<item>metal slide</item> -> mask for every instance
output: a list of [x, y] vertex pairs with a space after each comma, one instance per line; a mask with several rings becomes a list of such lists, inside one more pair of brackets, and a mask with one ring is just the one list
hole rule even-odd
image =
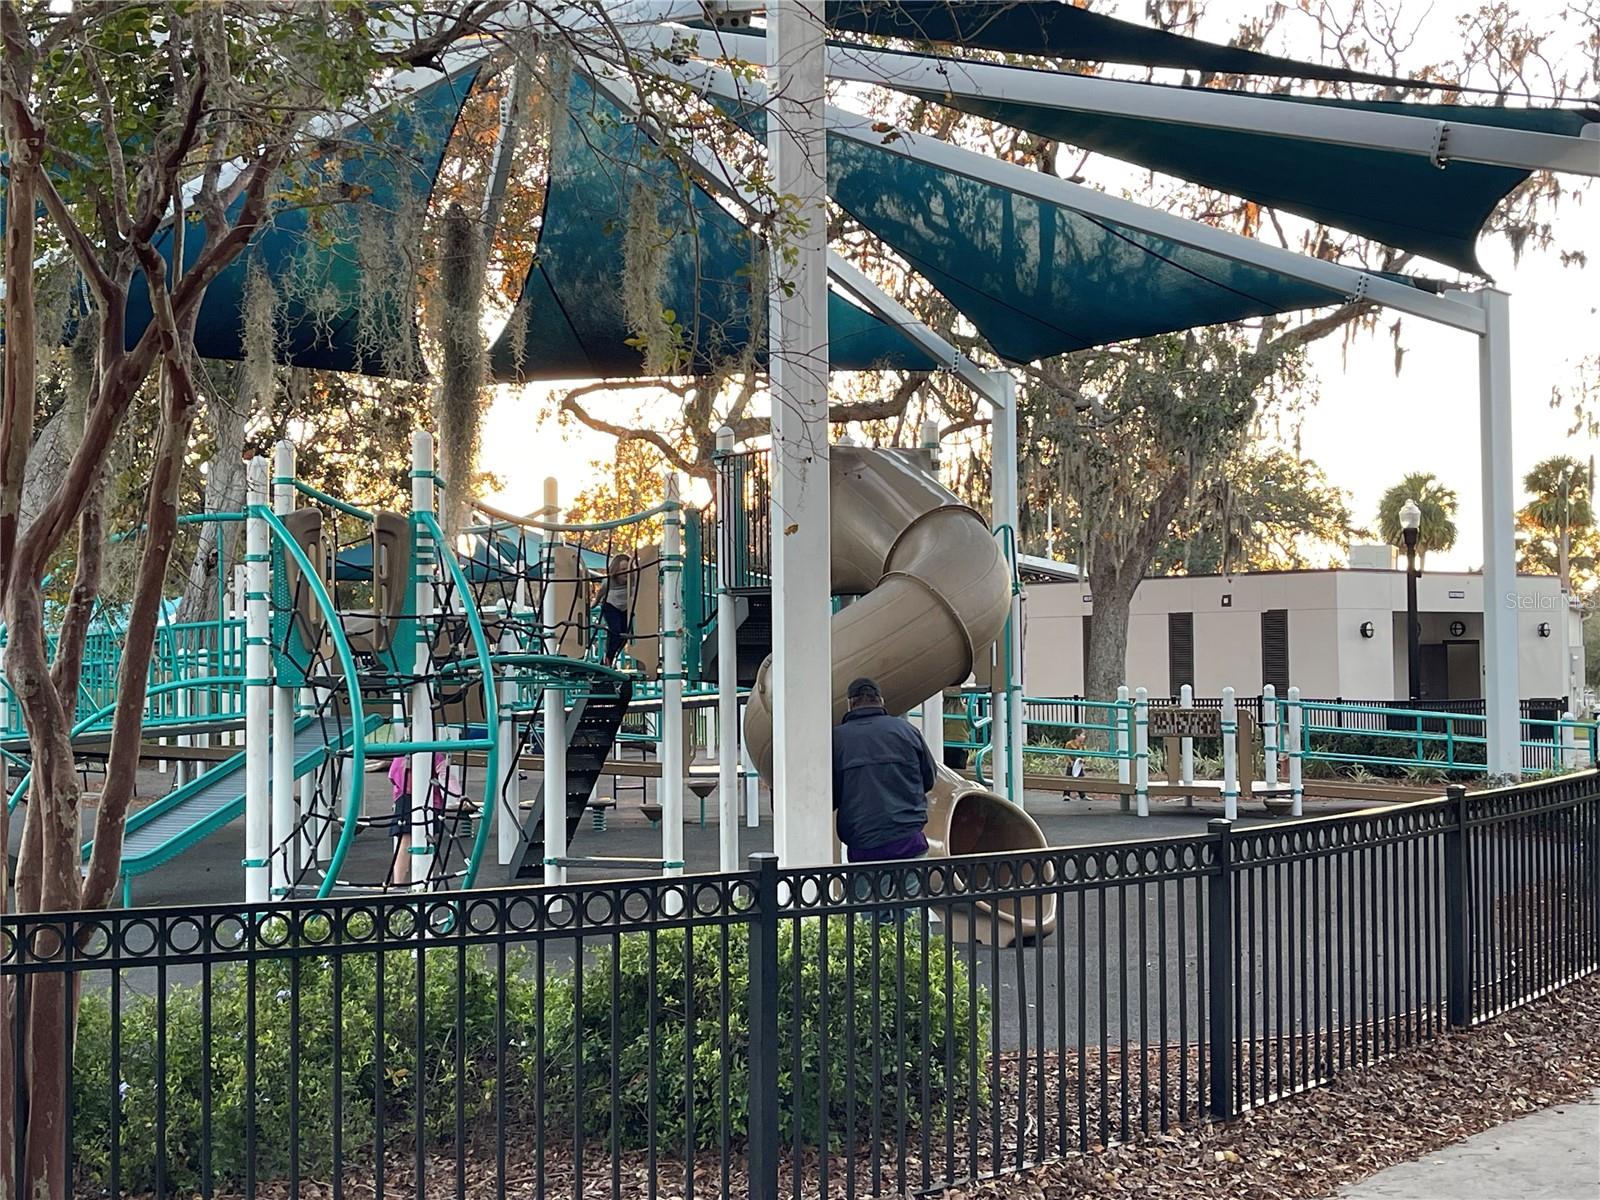
[[[838, 722], [846, 708], [846, 688], [853, 677], [870, 676], [880, 684], [889, 711], [903, 714], [944, 689], [966, 681], [976, 661], [1003, 633], [1010, 597], [1010, 574], [987, 523], [903, 454], [845, 446], [831, 447], [832, 591], [861, 597], [832, 618], [833, 721]], [[926, 830], [932, 854], [999, 854], [1043, 848], [1047, 841], [1036, 823], [1018, 806], [939, 765]], [[1050, 931], [1056, 916], [1053, 896], [986, 913], [976, 921], [980, 938], [1002, 942]], [[757, 771], [771, 783], [773, 754], [769, 656], [752, 690], [745, 718], [745, 739]]]
[[[198, 844], [242, 815], [245, 801], [245, 755], [242, 751], [127, 819], [121, 863], [125, 903], [134, 877], [154, 870]], [[293, 742], [295, 779], [319, 767], [332, 754], [340, 752], [349, 743], [349, 732], [330, 743], [325, 729], [315, 718], [307, 716], [297, 720]], [[378, 716], [367, 718], [368, 734], [383, 721]], [[92, 840], [82, 847], [85, 862], [92, 848]]]

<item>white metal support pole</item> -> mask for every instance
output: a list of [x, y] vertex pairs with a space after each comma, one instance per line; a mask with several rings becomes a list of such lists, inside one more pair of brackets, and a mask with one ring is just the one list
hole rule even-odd
[[[544, 689], [542, 708], [543, 785], [542, 792], [544, 842], [544, 881], [548, 886], [565, 883], [565, 868], [559, 861], [567, 856], [566, 772], [566, 703], [564, 690], [557, 686]], [[554, 534], [547, 533], [544, 542], [544, 570], [542, 608], [546, 654], [553, 656], [560, 654], [560, 628], [562, 617], [559, 604]], [[560, 522], [558, 483], [552, 476], [544, 482], [544, 508], [550, 521]]]
[[[272, 886], [274, 895], [286, 895], [296, 872], [296, 854], [299, 839], [295, 836], [296, 818], [293, 736], [295, 697], [292, 689], [275, 683], [272, 689], [271, 723], [271, 754]], [[281, 518], [293, 513], [296, 505], [294, 481], [296, 470], [296, 451], [292, 442], [284, 440], [276, 444], [272, 488], [274, 512]], [[295, 598], [290, 596], [291, 609]]]
[[[1112, 718], [1114, 729], [1113, 748], [1116, 753], [1118, 780], [1125, 788], [1131, 781], [1130, 745], [1131, 735], [1129, 716], [1130, 690], [1126, 685], [1120, 685], [1117, 692], [1115, 709]], [[1122, 813], [1130, 810], [1129, 798], [1125, 789], [1119, 795], [1119, 806]]]
[[1239, 779], [1237, 757], [1237, 707], [1234, 689], [1226, 686], [1222, 691], [1221, 721], [1224, 815], [1226, 820], [1234, 822], [1237, 818]]
[[760, 795], [760, 780], [749, 754], [748, 746], [741, 741], [740, 750], [740, 771], [744, 789], [746, 820], [747, 828], [758, 828], [760, 821], [759, 805]]
[[[944, 695], [942, 690], [923, 701], [920, 710], [920, 723], [925, 742], [936, 763], [942, 763], [944, 744]], [[938, 420], [930, 418], [923, 421], [921, 431], [920, 448], [929, 455], [932, 472], [937, 475], [939, 467], [940, 428]]]
[[1015, 377], [1007, 370], [991, 372], [996, 398], [993, 416], [991, 456], [993, 524], [1008, 530], [1004, 546], [1010, 551], [1013, 585], [1006, 628], [1002, 643], [1003, 693], [998, 697], [992, 733], [996, 740], [993, 754], [997, 779], [1001, 777], [1001, 755], [1003, 750], [1007, 797], [1020, 806], [1024, 803], [1023, 772], [1023, 750], [1026, 738], [1022, 698], [1022, 597], [1015, 585], [1019, 519], [1017, 386]]
[[247, 904], [265, 904], [270, 898], [271, 813], [270, 808], [269, 752], [271, 696], [270, 619], [268, 608], [270, 583], [270, 535], [266, 522], [254, 513], [268, 502], [268, 470], [265, 458], [251, 459], [247, 473], [249, 516], [247, 520], [244, 599], [246, 618], [245, 653], [245, 754], [246, 758], [245, 893]]
[[[435, 738], [431, 691], [427, 678], [432, 619], [434, 554], [445, 549], [433, 546], [430, 536], [415, 522], [415, 515], [435, 511], [434, 450], [432, 434], [418, 429], [412, 436], [412, 523], [414, 588], [413, 615], [415, 633], [410, 711], [410, 741], [426, 744]], [[431, 834], [434, 791], [434, 753], [431, 749], [411, 753], [411, 792], [410, 879], [414, 890], [427, 888], [436, 856]]]
[[1287, 749], [1292, 811], [1292, 815], [1301, 816], [1303, 809], [1303, 712], [1298, 687], [1291, 687], [1288, 692], [1286, 720]]
[[[1186, 785], [1192, 784], [1194, 780], [1194, 753], [1192, 736], [1184, 736], [1180, 742], [1180, 782]], [[1180, 689], [1180, 709], [1193, 709], [1193, 689], [1191, 684], [1183, 684]], [[1188, 805], [1192, 806], [1193, 798], [1190, 794], [1186, 799]]]
[[1279, 751], [1278, 702], [1274, 685], [1266, 682], [1261, 690], [1261, 724], [1264, 764], [1264, 784], [1270, 788], [1276, 788], [1279, 782], [1278, 756]]
[[1570, 709], [1562, 711], [1559, 732], [1560, 755], [1559, 764], [1561, 770], [1568, 771], [1576, 768], [1576, 753], [1573, 720], [1573, 715]]
[[[664, 492], [667, 508], [664, 516], [661, 563], [662, 719], [661, 782], [663, 874], [670, 877], [684, 874], [684, 832], [685, 751], [683, 685], [683, 562], [679, 479], [674, 471], [666, 472]], [[676, 897], [669, 897], [669, 907]]]
[[1485, 331], [1480, 337], [1480, 412], [1483, 512], [1484, 678], [1486, 750], [1487, 771], [1491, 776], [1520, 776], [1521, 766], [1514, 520], [1515, 482], [1512, 455], [1509, 295], [1499, 290], [1488, 289], [1474, 294], [1485, 315]]
[[1134, 713], [1135, 729], [1134, 756], [1137, 815], [1142, 818], [1149, 817], [1149, 782], [1148, 763], [1149, 757], [1148, 728], [1149, 710], [1147, 689], [1140, 687], [1135, 694], [1135, 708]]
[[[517, 701], [517, 685], [508, 674], [495, 682], [498, 701], [497, 756], [502, 778], [495, 790], [494, 807], [498, 861], [501, 866], [507, 866], [513, 861], [520, 841], [520, 790], [517, 721], [513, 709]], [[523, 602], [524, 580], [519, 578], [509, 606], [503, 611], [498, 648], [504, 653], [515, 653], [518, 649], [515, 633], [516, 615]]]
[[821, 0], [780, 0], [768, 7], [766, 43], [771, 102], [767, 116], [769, 164], [776, 191], [791, 203], [792, 232], [774, 240], [770, 277], [770, 385], [772, 397], [772, 549], [775, 848], [784, 866], [830, 863], [834, 847], [831, 794], [830, 490], [827, 411], [829, 345], [827, 315], [825, 81], [825, 35]]
[[[738, 502], [726, 464], [719, 464], [716, 507], [718, 540], [716, 554], [718, 569], [717, 623], [718, 727], [718, 786], [719, 870], [726, 873], [738, 870], [739, 772], [740, 731], [738, 709], [736, 603], [730, 587], [734, 580], [733, 552], [734, 508]], [[725, 425], [717, 433], [716, 449], [719, 457], [733, 452], [735, 442], [734, 431]]]

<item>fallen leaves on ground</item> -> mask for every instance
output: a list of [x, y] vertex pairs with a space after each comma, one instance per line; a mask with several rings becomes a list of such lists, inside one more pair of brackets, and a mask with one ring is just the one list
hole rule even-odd
[[1600, 976], [1593, 976], [1472, 1029], [1450, 1032], [1364, 1069], [1343, 1073], [1331, 1083], [1250, 1112], [1235, 1121], [1150, 1135], [1136, 1142], [1039, 1166], [1021, 1174], [943, 1192], [944, 1200], [992, 1200], [997, 1197], [1057, 1200], [1107, 1194], [1133, 1199], [1195, 1195], [1224, 1195], [1248, 1200], [1284, 1197], [1321, 1198], [1396, 1163], [1414, 1160], [1495, 1125], [1559, 1103], [1586, 1097], [1600, 1082]]

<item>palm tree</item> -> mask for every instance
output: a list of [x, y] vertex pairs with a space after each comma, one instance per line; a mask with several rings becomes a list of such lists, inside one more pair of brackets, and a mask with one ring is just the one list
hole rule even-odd
[[1557, 547], [1557, 572], [1563, 591], [1570, 591], [1571, 579], [1570, 547], [1573, 532], [1591, 528], [1595, 520], [1591, 504], [1592, 467], [1570, 456], [1558, 455], [1539, 461], [1524, 477], [1523, 483], [1532, 498], [1519, 514], [1524, 524], [1550, 537]]
[[1399, 547], [1403, 542], [1399, 513], [1407, 500], [1414, 500], [1421, 510], [1417, 541], [1418, 561], [1422, 562], [1429, 551], [1448, 550], [1454, 546], [1458, 532], [1454, 520], [1458, 505], [1457, 493], [1441, 483], [1431, 472], [1412, 472], [1382, 494], [1378, 510], [1378, 524], [1380, 535], [1386, 543]]

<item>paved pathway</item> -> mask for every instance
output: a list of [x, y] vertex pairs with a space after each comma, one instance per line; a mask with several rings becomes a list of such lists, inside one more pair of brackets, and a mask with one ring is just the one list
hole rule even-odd
[[1462, 1200], [1471, 1196], [1494, 1200], [1595, 1200], [1600, 1197], [1600, 1089], [1588, 1101], [1559, 1105], [1485, 1131], [1414, 1162], [1396, 1165], [1336, 1194], [1338, 1200]]

